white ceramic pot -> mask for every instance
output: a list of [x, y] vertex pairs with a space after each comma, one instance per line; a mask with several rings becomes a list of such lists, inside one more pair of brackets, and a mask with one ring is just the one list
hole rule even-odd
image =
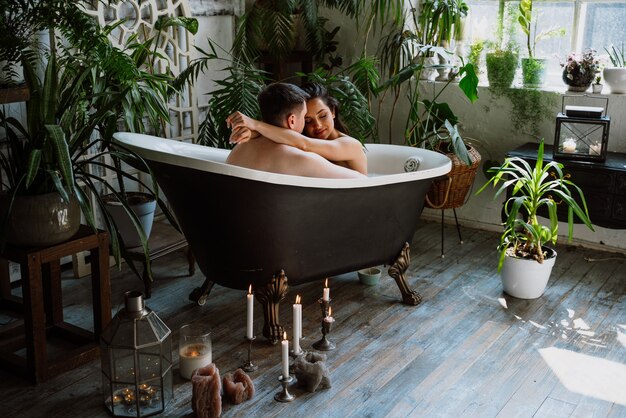
[[603, 77], [606, 83], [610, 89], [610, 93], [620, 94], [626, 93], [626, 67], [608, 67], [603, 70]]
[[[142, 245], [140, 237], [130, 217], [120, 202], [112, 195], [102, 196], [108, 211], [114, 219], [116, 226], [122, 236], [124, 243], [127, 248], [137, 247]], [[156, 200], [149, 194], [138, 192], [126, 192], [128, 203], [135, 214], [138, 218], [142, 228], [147, 238], [149, 238], [153, 223], [154, 215], [156, 208]]]
[[544, 246], [544, 250], [548, 252], [548, 256], [542, 264], [534, 260], [524, 259], [506, 256], [503, 265], [501, 272], [501, 278], [504, 291], [511, 296], [522, 299], [534, 299], [540, 297], [544, 292], [551, 274], [556, 258], [557, 254], [555, 250]]

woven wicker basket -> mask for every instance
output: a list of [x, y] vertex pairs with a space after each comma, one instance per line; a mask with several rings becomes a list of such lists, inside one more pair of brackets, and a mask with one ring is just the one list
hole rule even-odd
[[426, 197], [426, 206], [435, 209], [453, 209], [462, 206], [465, 202], [466, 197], [473, 183], [481, 160], [481, 156], [475, 148], [468, 146], [468, 153], [472, 164], [469, 166], [458, 158], [455, 154], [446, 154], [452, 161], [452, 169], [444, 179], [434, 181]]

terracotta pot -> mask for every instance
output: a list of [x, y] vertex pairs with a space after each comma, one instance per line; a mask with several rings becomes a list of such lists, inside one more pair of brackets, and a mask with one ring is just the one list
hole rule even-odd
[[[80, 226], [81, 215], [80, 206], [77, 199], [72, 195], [69, 202], [64, 201], [57, 192], [38, 195], [16, 196], [8, 219], [7, 244], [22, 247], [35, 247], [48, 246], [63, 242], [75, 235]], [[2, 220], [7, 212], [11, 196], [3, 193], [0, 197], [0, 212]]]

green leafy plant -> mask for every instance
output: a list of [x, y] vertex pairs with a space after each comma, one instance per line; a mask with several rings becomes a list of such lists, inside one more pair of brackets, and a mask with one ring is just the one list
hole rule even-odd
[[418, 35], [422, 44], [442, 46], [450, 43], [453, 39], [460, 40], [462, 33], [462, 19], [466, 17], [469, 9], [468, 5], [462, 0], [423, 0], [421, 4], [417, 28]]
[[[511, 194], [504, 204], [504, 211], [507, 218], [504, 223], [504, 231], [500, 238], [498, 249], [500, 254], [498, 272], [502, 267], [505, 255], [533, 259], [543, 264], [545, 254], [542, 247], [548, 243], [556, 244], [558, 236], [558, 225], [557, 204], [567, 207], [568, 240], [572, 240], [574, 216], [581, 220], [589, 229], [593, 230], [582, 190], [563, 174], [563, 164], [552, 160], [544, 165], [544, 141], [541, 140], [538, 148], [537, 161], [534, 167], [520, 157], [508, 157], [501, 166], [488, 170], [495, 174], [489, 180], [476, 194], [482, 193], [490, 184], [497, 189], [494, 198], [509, 190]], [[548, 225], [542, 224], [538, 217], [539, 210], [546, 207], [548, 216]], [[580, 199], [580, 205], [575, 199]]]
[[624, 43], [622, 43], [620, 48], [618, 48], [613, 45], [611, 45], [610, 49], [604, 48], [608, 55], [611, 62], [614, 67], [626, 67], [626, 56], [624, 47]]
[[534, 58], [535, 56], [537, 43], [545, 39], [558, 36], [565, 36], [565, 28], [552, 28], [538, 32], [537, 33], [537, 28], [540, 15], [533, 12], [533, 0], [521, 0], [518, 7], [519, 14], [518, 17], [518, 22], [523, 32], [526, 36], [526, 46], [528, 54], [528, 58]]
[[[107, 170], [116, 174], [120, 183], [124, 180], [137, 183], [156, 197], [163, 212], [176, 225], [164, 203], [158, 197], [158, 189], [153, 179], [146, 183], [122, 170], [122, 161], [150, 173], [148, 167], [137, 155], [112, 143], [112, 134], [123, 124], [127, 130], [143, 132], [147, 129], [156, 132], [169, 120], [168, 99], [175, 92], [171, 85], [173, 78], [170, 73], [152, 74], [152, 63], [160, 57], [154, 48], [159, 35], [141, 41], [131, 36], [125, 51], [113, 46], [107, 36], [116, 26], [101, 28], [73, 2], [50, 2], [71, 10], [55, 15], [46, 24], [51, 34], [50, 48], [44, 77], [40, 81], [36, 72], [36, 53], [25, 48], [18, 56], [23, 66], [26, 83], [30, 91], [25, 125], [0, 110], [0, 122], [6, 130], [8, 151], [0, 156], [0, 163], [4, 176], [0, 178], [10, 200], [8, 213], [0, 222], [7, 222], [15, 196], [57, 192], [66, 201], [73, 195], [77, 198], [86, 222], [96, 229], [96, 217], [92, 209], [91, 200], [100, 211], [111, 238], [112, 252], [118, 262], [121, 255], [129, 259], [114, 221], [108, 213], [101, 198], [101, 192], [112, 192], [122, 204], [140, 234], [148, 267], [149, 263], [147, 240], [136, 215], [129, 207], [124, 192], [102, 175]], [[198, 26], [194, 20], [162, 18], [157, 27], [180, 26], [194, 30]], [[63, 35], [63, 43], [56, 39], [56, 31]], [[64, 16], [73, 16], [72, 20], [66, 21]], [[148, 120], [151, 126], [146, 128], [144, 120]], [[133, 264], [127, 264], [139, 275]], [[107, 163], [108, 156], [114, 163]]]
[[485, 48], [485, 40], [478, 40], [470, 44], [469, 49], [468, 58], [467, 56], [468, 63], [471, 63], [474, 67], [477, 74], [481, 72], [482, 62], [482, 54]]

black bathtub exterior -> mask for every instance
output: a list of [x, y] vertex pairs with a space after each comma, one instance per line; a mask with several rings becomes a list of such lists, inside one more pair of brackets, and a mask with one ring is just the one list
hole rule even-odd
[[152, 161], [148, 161], [173, 209], [202, 271], [211, 281], [230, 288], [247, 289], [249, 284], [262, 287], [283, 268], [291, 286], [384, 263], [389, 264], [397, 257], [405, 242], [411, 242], [424, 204], [424, 199], [433, 179], [423, 179], [380, 186], [334, 189], [275, 184]]

